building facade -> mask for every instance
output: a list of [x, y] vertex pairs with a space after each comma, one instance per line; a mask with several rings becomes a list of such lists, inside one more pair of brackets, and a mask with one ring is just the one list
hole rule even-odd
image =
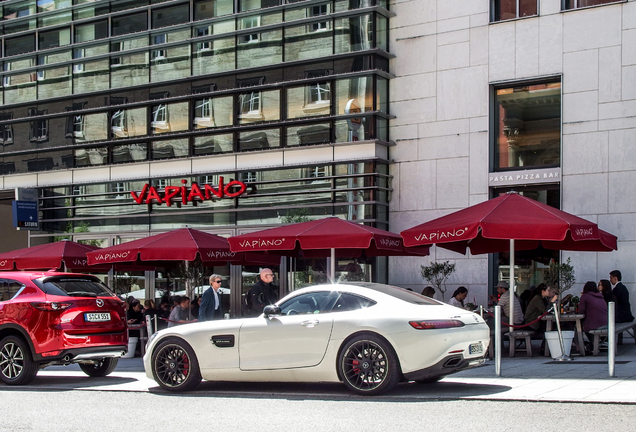
[[[636, 294], [636, 199], [632, 185], [636, 177], [636, 121], [636, 3], [632, 1], [583, 0], [485, 0], [469, 1], [447, 0], [443, 1], [396, 1], [390, 8], [397, 16], [390, 21], [391, 72], [396, 76], [390, 83], [391, 137], [397, 144], [389, 150], [394, 191], [390, 205], [391, 230], [398, 231], [513, 190], [594, 222], [619, 238], [618, 251], [610, 253], [532, 251], [518, 256], [515, 263], [518, 292], [539, 282], [548, 261], [572, 259], [577, 283], [571, 293], [578, 294], [587, 280], [609, 279], [609, 270], [620, 269], [633, 298]], [[446, 300], [457, 285], [469, 287], [469, 299], [485, 305], [497, 279], [508, 275], [507, 255], [462, 256], [436, 247], [428, 260], [456, 262], [457, 270], [450, 280]], [[426, 284], [419, 275], [420, 259], [402, 258], [390, 261], [390, 281], [418, 289]]]

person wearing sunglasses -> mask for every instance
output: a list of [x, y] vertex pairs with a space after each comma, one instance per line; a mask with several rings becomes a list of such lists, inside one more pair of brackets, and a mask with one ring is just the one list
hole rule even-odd
[[268, 268], [263, 268], [259, 274], [259, 280], [250, 289], [246, 295], [247, 316], [252, 317], [257, 317], [262, 313], [265, 306], [275, 303], [278, 299], [278, 288], [273, 284], [274, 276], [273, 271]]
[[222, 277], [217, 274], [212, 274], [209, 279], [210, 287], [202, 295], [198, 319], [200, 321], [206, 321], [222, 319], [224, 315], [220, 294], [217, 290], [221, 287]]

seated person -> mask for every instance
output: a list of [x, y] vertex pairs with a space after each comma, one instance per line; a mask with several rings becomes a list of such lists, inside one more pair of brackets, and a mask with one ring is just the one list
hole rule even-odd
[[524, 316], [521, 307], [520, 303], [516, 295], [511, 295], [508, 282], [504, 281], [499, 281], [496, 287], [499, 298], [495, 295], [491, 295], [490, 298], [493, 303], [497, 304], [501, 307], [502, 321], [502, 331], [509, 331], [503, 328], [509, 323], [509, 309], [511, 296], [513, 303], [514, 320], [513, 324], [518, 325], [522, 324], [524, 320]]
[[[537, 287], [533, 296], [528, 304], [524, 318], [525, 323], [530, 323], [536, 320], [536, 319], [547, 312], [548, 308], [547, 299], [551, 296], [550, 303], [556, 302], [558, 295], [552, 295], [552, 291], [545, 283], [541, 283]], [[543, 333], [546, 331], [546, 321], [542, 321], [540, 320], [529, 325], [530, 328], [536, 331]]]
[[579, 304], [579, 312], [585, 314], [583, 329], [591, 342], [593, 340], [592, 336], [587, 332], [608, 324], [607, 304], [604, 299], [602, 294], [598, 290], [597, 285], [594, 281], [589, 281], [584, 285]]
[[448, 304], [455, 307], [464, 308], [464, 300], [466, 299], [468, 291], [466, 287], [460, 286], [454, 292]]

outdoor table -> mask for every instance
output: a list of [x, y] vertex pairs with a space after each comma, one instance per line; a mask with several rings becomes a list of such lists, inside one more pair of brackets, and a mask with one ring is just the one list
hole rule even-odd
[[[578, 352], [581, 356], [585, 356], [585, 351], [581, 321], [585, 318], [584, 314], [567, 313], [559, 315], [559, 320], [561, 323], [566, 322], [570, 322], [575, 321], [575, 328], [577, 340]], [[555, 318], [554, 314], [549, 314], [540, 319], [546, 321], [546, 331], [552, 331], [552, 323], [555, 322]], [[545, 345], [545, 356], [550, 356], [548, 342]]]
[[142, 358], [145, 354], [145, 346], [148, 338], [147, 337], [147, 331], [146, 324], [144, 323], [142, 324], [129, 324], [128, 326], [128, 330], [139, 330], [140, 334], [139, 339], [141, 354]]

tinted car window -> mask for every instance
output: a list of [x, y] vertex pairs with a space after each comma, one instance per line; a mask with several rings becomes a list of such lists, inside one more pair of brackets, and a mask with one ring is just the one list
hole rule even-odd
[[332, 309], [332, 312], [349, 311], [362, 309], [367, 308], [377, 303], [366, 298], [351, 294], [347, 293], [342, 293], [338, 298]]
[[17, 293], [25, 286], [21, 283], [13, 280], [4, 279], [0, 279], [0, 301], [6, 301], [11, 299], [17, 295]]
[[81, 297], [115, 296], [98, 278], [82, 278], [61, 276], [59, 277], [52, 277], [37, 281], [41, 289], [48, 294], [53, 295]]
[[283, 315], [306, 314], [316, 314], [330, 310], [334, 300], [336, 299], [338, 293], [325, 291], [307, 293], [296, 296], [281, 304], [281, 312]]
[[430, 298], [414, 292], [401, 288], [393, 286], [367, 282], [347, 282], [347, 285], [359, 286], [371, 289], [394, 297], [410, 303], [424, 305], [440, 305], [440, 303]]

